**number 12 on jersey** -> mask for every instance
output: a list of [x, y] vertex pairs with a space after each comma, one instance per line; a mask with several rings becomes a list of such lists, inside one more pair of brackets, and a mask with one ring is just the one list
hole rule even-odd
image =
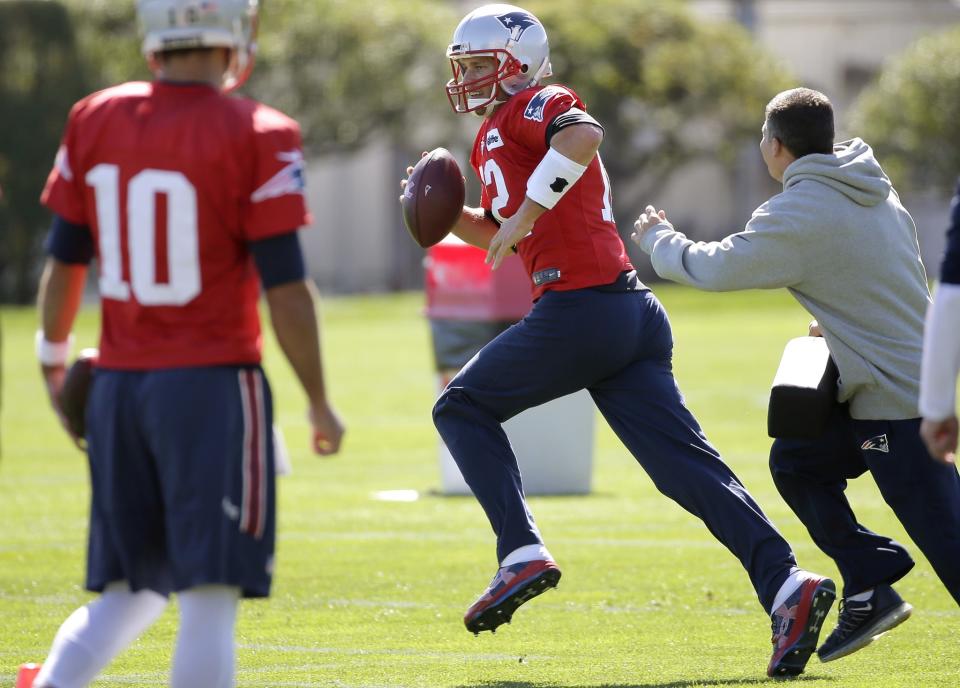
[[[484, 164], [482, 170], [482, 178], [491, 200], [491, 212], [498, 222], [502, 223], [507, 219], [500, 213], [509, 204], [509, 191], [502, 171], [495, 159], [489, 157]], [[612, 203], [612, 192], [608, 174], [601, 159], [597, 156], [602, 177], [604, 190], [603, 197], [603, 205], [601, 212], [602, 219], [607, 222], [614, 222]]]

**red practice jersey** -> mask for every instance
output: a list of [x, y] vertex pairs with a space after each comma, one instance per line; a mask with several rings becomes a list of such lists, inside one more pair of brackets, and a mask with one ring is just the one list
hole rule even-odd
[[[598, 154], [583, 175], [556, 204], [536, 221], [532, 233], [517, 243], [517, 250], [534, 284], [534, 299], [539, 298], [548, 289], [569, 290], [612, 283], [622, 271], [633, 269], [614, 222], [609, 181]], [[573, 107], [585, 109], [584, 104], [572, 90], [559, 84], [529, 88], [513, 96], [484, 121], [478, 133], [471, 156], [471, 164], [482, 182], [481, 205], [501, 222], [515, 213], [526, 196], [527, 180], [548, 151], [547, 129], [554, 118]]]
[[262, 342], [257, 305], [261, 285], [247, 243], [290, 232], [309, 222], [303, 191], [303, 155], [298, 124], [281, 113], [252, 100], [228, 96], [211, 86], [132, 82], [90, 95], [73, 106], [58, 156], [41, 198], [45, 205], [71, 223], [90, 226], [96, 244], [102, 312], [100, 366], [133, 370], [260, 362]]

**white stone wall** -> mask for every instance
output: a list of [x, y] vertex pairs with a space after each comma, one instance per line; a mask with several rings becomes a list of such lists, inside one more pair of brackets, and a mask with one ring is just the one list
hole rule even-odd
[[301, 235], [310, 274], [324, 291], [343, 293], [378, 292], [419, 287], [422, 283], [422, 250], [414, 244], [404, 229], [398, 200], [404, 162], [391, 146], [380, 140], [352, 153], [310, 160], [306, 173], [307, 200], [314, 219], [313, 225], [303, 231]]

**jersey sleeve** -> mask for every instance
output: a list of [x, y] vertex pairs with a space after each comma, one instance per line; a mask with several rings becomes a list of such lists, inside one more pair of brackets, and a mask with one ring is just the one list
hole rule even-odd
[[549, 127], [555, 118], [573, 107], [584, 108], [583, 102], [569, 89], [558, 85], [551, 85], [543, 88], [533, 95], [519, 116], [512, 122], [511, 133], [514, 139], [525, 144], [533, 151], [542, 150], [545, 155], [548, 147]]
[[249, 197], [243, 225], [244, 235], [248, 241], [254, 241], [292, 231], [311, 222], [305, 199], [304, 161], [300, 131], [296, 123], [278, 112], [264, 108], [255, 116], [253, 185]]
[[71, 223], [54, 212], [53, 222], [44, 245], [47, 254], [66, 264], [81, 265], [88, 265], [96, 254], [92, 232], [88, 226]]
[[76, 138], [77, 120], [82, 117], [82, 102], [73, 106], [68, 118], [67, 125], [51, 171], [41, 195], [41, 203], [57, 215], [73, 224], [82, 225], [87, 223], [87, 219], [83, 189], [80, 182], [74, 174], [74, 156], [76, 152]]

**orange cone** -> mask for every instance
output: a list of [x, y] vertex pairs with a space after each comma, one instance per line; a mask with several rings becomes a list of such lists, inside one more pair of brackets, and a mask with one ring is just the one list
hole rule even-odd
[[15, 688], [32, 688], [34, 680], [41, 668], [41, 664], [31, 663], [24, 663], [19, 668], [16, 679]]

